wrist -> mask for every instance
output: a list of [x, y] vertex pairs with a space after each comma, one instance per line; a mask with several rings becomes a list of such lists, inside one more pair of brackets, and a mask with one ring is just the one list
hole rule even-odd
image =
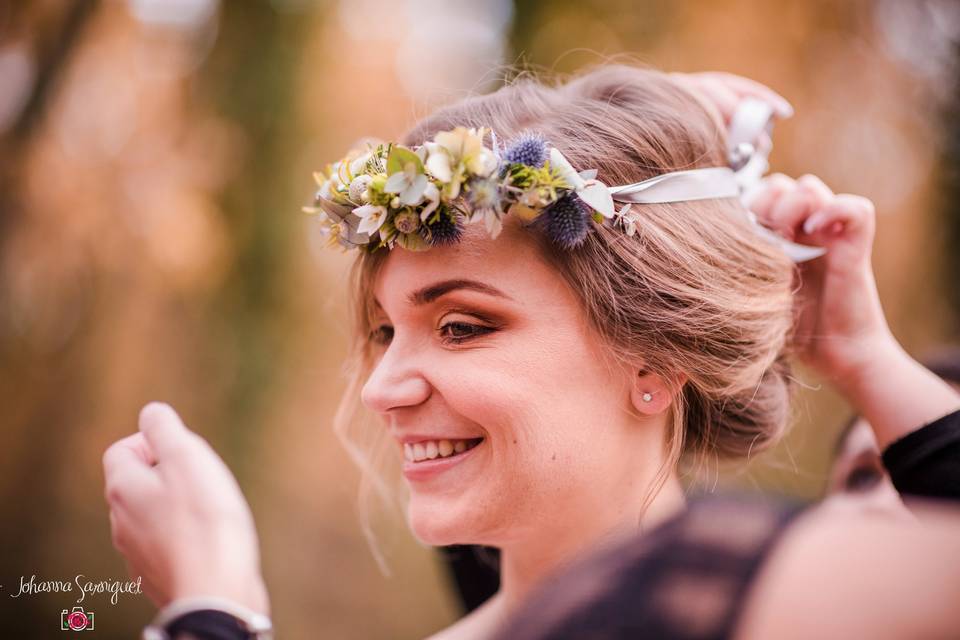
[[960, 409], [960, 395], [952, 387], [912, 358], [896, 341], [878, 343], [868, 354], [870, 360], [843, 378], [835, 381], [845, 397], [870, 425], [882, 450], [898, 439], [949, 413]]
[[837, 387], [845, 395], [856, 392], [858, 388], [879, 372], [910, 358], [885, 324], [855, 338], [847, 337], [838, 340], [839, 344], [830, 352], [824, 351], [817, 360], [812, 363], [819, 373]]
[[213, 598], [232, 602], [253, 612], [266, 616], [271, 615], [268, 593], [262, 579], [258, 577], [238, 580], [228, 585], [224, 584], [211, 585], [195, 584], [177, 589], [172, 597], [172, 601], [181, 601], [200, 598]]
[[889, 378], [893, 372], [912, 366], [914, 361], [902, 347], [892, 334], [886, 331], [857, 345], [858, 357], [852, 360], [844, 367], [837, 367], [829, 378], [849, 403], [862, 413], [865, 403], [869, 402], [880, 378]]

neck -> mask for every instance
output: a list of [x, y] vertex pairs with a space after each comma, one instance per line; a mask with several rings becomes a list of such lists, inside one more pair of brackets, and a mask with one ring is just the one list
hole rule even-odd
[[626, 500], [607, 505], [595, 504], [588, 512], [590, 517], [579, 518], [573, 527], [570, 522], [557, 521], [549, 530], [540, 529], [535, 539], [519, 541], [501, 546], [500, 568], [501, 584], [496, 600], [503, 615], [508, 615], [546, 578], [559, 570], [584, 552], [598, 545], [620, 537], [634, 535], [651, 529], [683, 508], [685, 504], [684, 494], [675, 476], [671, 475], [641, 516], [638, 505], [642, 504], [642, 496], [633, 496], [636, 501]]

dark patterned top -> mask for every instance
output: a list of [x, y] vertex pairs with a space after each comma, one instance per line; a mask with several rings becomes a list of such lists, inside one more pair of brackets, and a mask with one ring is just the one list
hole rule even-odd
[[658, 640], [719, 640], [729, 638], [753, 578], [784, 529], [804, 507], [779, 501], [727, 497], [692, 500], [689, 508], [652, 531], [604, 549], [585, 558], [530, 599], [496, 639], [553, 640], [598, 640], [627, 639]]

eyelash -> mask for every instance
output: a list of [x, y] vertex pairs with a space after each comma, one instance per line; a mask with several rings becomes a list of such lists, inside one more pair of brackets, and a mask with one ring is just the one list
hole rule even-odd
[[492, 327], [457, 321], [453, 321], [441, 326], [441, 332], [446, 329], [451, 327], [466, 328], [470, 331], [469, 335], [463, 336], [457, 336], [447, 335], [442, 338], [446, 344], [459, 344], [469, 340], [495, 331]]
[[[442, 335], [441, 339], [444, 344], [461, 344], [474, 338], [496, 331], [496, 329], [492, 327], [459, 321], [454, 321], [442, 325], [439, 330], [443, 334], [446, 329], [455, 327], [461, 329], [468, 328], [471, 334], [463, 336]], [[373, 343], [383, 345], [389, 343], [393, 336], [393, 327], [385, 324], [379, 326], [371, 332], [370, 338]]]

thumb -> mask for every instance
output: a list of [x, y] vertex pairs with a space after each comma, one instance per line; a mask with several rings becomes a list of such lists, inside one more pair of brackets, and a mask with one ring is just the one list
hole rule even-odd
[[171, 458], [179, 457], [189, 445], [192, 433], [185, 426], [179, 416], [170, 405], [158, 402], [152, 402], [144, 406], [139, 415], [139, 428], [149, 444], [155, 456], [158, 463]]

